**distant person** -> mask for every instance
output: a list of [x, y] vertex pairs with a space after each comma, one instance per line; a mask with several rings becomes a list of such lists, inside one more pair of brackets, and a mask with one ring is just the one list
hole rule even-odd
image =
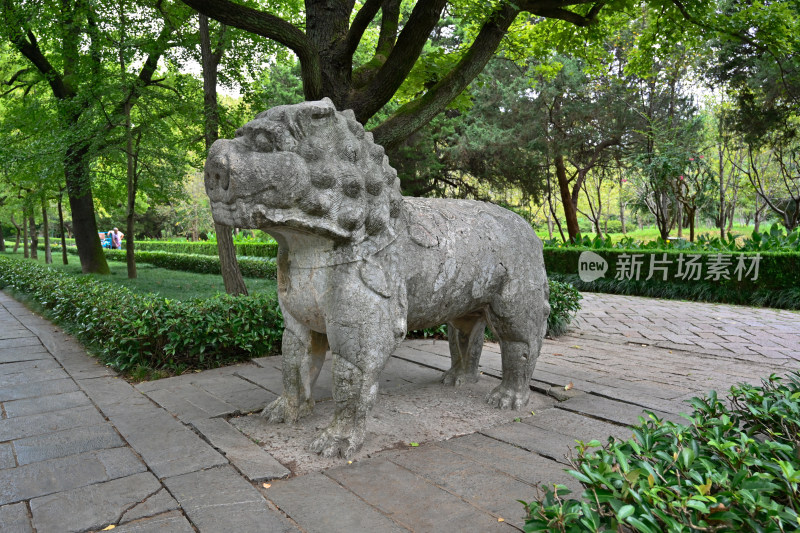
[[112, 249], [121, 249], [121, 241], [124, 235], [115, 227], [112, 231], [111, 235], [112, 239]]

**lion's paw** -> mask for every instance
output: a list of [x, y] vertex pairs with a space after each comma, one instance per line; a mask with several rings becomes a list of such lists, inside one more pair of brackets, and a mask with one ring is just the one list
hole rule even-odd
[[440, 381], [444, 384], [458, 387], [470, 383], [475, 383], [479, 380], [477, 373], [465, 372], [459, 369], [451, 368], [445, 372]]
[[310, 445], [311, 451], [315, 452], [325, 457], [332, 457], [339, 456], [345, 459], [351, 458], [361, 447], [365, 439], [365, 431], [356, 429], [348, 431], [343, 431], [334, 423], [319, 434]]
[[313, 400], [310, 399], [297, 405], [293, 402], [290, 402], [285, 396], [281, 396], [264, 408], [260, 415], [267, 418], [269, 422], [273, 423], [286, 422], [295, 422], [300, 418], [305, 416], [311, 413], [313, 409]]
[[499, 409], [511, 409], [515, 410], [520, 409], [529, 403], [530, 396], [530, 391], [527, 387], [523, 391], [518, 391], [507, 387], [501, 384], [489, 393], [486, 398], [487, 403]]

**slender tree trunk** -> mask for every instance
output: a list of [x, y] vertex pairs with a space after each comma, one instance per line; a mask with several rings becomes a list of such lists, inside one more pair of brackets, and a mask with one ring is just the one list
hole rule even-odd
[[722, 146], [718, 145], [719, 158], [718, 159], [719, 185], [719, 214], [718, 227], [720, 231], [720, 238], [725, 239], [725, 225], [726, 219], [725, 192], [724, 165], [724, 155]]
[[28, 212], [29, 229], [30, 237], [30, 258], [38, 261], [38, 235], [34, 216], [33, 212], [33, 208], [31, 207]]
[[683, 235], [683, 228], [684, 224], [683, 215], [683, 207], [681, 203], [678, 203], [677, 219], [678, 223], [677, 232], [677, 237], [682, 239]]
[[61, 236], [62, 260], [63, 264], [66, 265], [68, 264], [68, 256], [66, 243], [65, 226], [64, 222], [62, 202], [63, 196], [63, 192], [59, 193], [57, 205], [58, 205], [59, 225]]
[[41, 200], [42, 214], [43, 220], [43, 232], [45, 248], [45, 264], [52, 264], [52, 254], [50, 245], [49, 226], [49, 221], [47, 213], [47, 204], [46, 200], [43, 195]]
[[[217, 95], [217, 69], [223, 53], [221, 43], [213, 52], [210, 39], [208, 18], [201, 14], [199, 20], [204, 97], [205, 135], [206, 150], [208, 151], [213, 143], [218, 137], [218, 127], [219, 121]], [[236, 257], [236, 251], [231, 233], [231, 228], [215, 223], [215, 231], [217, 235], [217, 242], [221, 273], [227, 294], [234, 295], [244, 295], [248, 294]], [[225, 32], [225, 25], [220, 32]]]
[[696, 212], [696, 207], [691, 209], [687, 208], [686, 214], [688, 219], [690, 234], [690, 242], [695, 242], [695, 234]]
[[13, 213], [10, 218], [10, 219], [16, 230], [16, 238], [13, 252], [15, 255], [18, 251], [20, 243], [21, 228], [20, 227], [16, 222], [14, 218]]
[[125, 242], [126, 256], [127, 275], [129, 279], [136, 279], [138, 274], [135, 258], [134, 222], [135, 208], [135, 200], [137, 192], [138, 182], [136, 172], [133, 149], [133, 134], [131, 126], [131, 104], [125, 106], [126, 131], [127, 161], [127, 195], [126, 218], [126, 230], [127, 238]]
[[2, 224], [0, 224], [0, 252], [6, 252], [6, 248], [2, 226]]
[[575, 242], [580, 230], [577, 219], [577, 211], [573, 203], [566, 172], [566, 165], [562, 155], [558, 155], [554, 159], [556, 170], [556, 175], [558, 183], [567, 226], [567, 230], [570, 241]]

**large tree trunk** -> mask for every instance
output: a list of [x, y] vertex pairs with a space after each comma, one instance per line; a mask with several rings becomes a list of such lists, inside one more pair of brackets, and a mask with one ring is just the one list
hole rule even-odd
[[69, 147], [65, 167], [65, 174], [76, 245], [83, 273], [109, 274], [110, 272], [99, 238], [93, 201], [93, 196], [89, 182], [88, 170], [86, 166], [86, 148]]
[[49, 226], [49, 221], [47, 213], [47, 204], [46, 199], [42, 196], [41, 205], [42, 209], [43, 225], [43, 232], [45, 247], [45, 260], [46, 264], [52, 264], [52, 254], [50, 245]]
[[[217, 69], [223, 53], [222, 45], [218, 44], [217, 49], [212, 51], [210, 39], [208, 18], [201, 14], [199, 20], [204, 97], [205, 135], [206, 150], [208, 151], [213, 143], [218, 137], [218, 127], [219, 121], [217, 95]], [[248, 292], [239, 267], [230, 227], [215, 223], [215, 228], [221, 272], [226, 291], [229, 295], [247, 295]], [[221, 31], [225, 32], [225, 25]]]
[[13, 253], [16, 254], [18, 251], [20, 243], [21, 228], [20, 227], [16, 222], [14, 218], [13, 213], [10, 217], [10, 221], [14, 226], [16, 230], [16, 237], [15, 244], [13, 249]]
[[566, 165], [562, 155], [558, 155], [554, 159], [556, 170], [556, 175], [558, 183], [567, 226], [568, 235], [571, 242], [575, 242], [580, 231], [577, 219], [577, 211], [573, 203], [566, 171]]
[[30, 228], [30, 258], [38, 261], [38, 234], [32, 207], [31, 206], [28, 217]]
[[59, 193], [58, 200], [59, 227], [61, 235], [62, 259], [63, 264], [66, 265], [68, 264], [68, 256], [66, 243], [65, 226], [63, 214], [63, 205], [62, 207], [63, 192]]

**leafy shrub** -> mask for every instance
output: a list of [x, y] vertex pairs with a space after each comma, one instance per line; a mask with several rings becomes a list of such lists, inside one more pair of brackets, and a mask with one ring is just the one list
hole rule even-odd
[[26, 295], [43, 308], [52, 319], [63, 324], [106, 363], [121, 371], [133, 371], [140, 368], [164, 369], [178, 373], [193, 368], [211, 368], [275, 352], [280, 346], [283, 324], [276, 297], [271, 294], [256, 294], [245, 297], [220, 296], [183, 302], [134, 293], [126, 288], [99, 282], [90, 277], [76, 277], [30, 262], [0, 256], [0, 288], [8, 287]]
[[540, 500], [524, 504], [528, 513], [525, 528], [527, 532], [573, 532], [616, 531], [650, 533], [707, 531], [722, 532], [772, 532], [797, 531], [800, 500], [800, 374], [795, 372], [785, 379], [772, 375], [759, 386], [743, 384], [730, 389], [730, 409], [712, 392], [705, 397], [692, 399], [693, 412], [687, 426], [660, 420], [651, 413], [648, 420], [633, 428], [633, 439], [623, 441], [610, 437], [604, 446], [599, 441], [579, 442], [570, 474], [581, 482], [585, 489], [580, 500], [564, 498], [570, 493], [563, 485], [547, 490]]
[[571, 321], [574, 316], [581, 308], [580, 301], [583, 297], [574, 286], [568, 283], [550, 279], [549, 281], [550, 291], [549, 301], [551, 309], [548, 319], [548, 326], [547, 335], [554, 337], [562, 335], [566, 332]]

